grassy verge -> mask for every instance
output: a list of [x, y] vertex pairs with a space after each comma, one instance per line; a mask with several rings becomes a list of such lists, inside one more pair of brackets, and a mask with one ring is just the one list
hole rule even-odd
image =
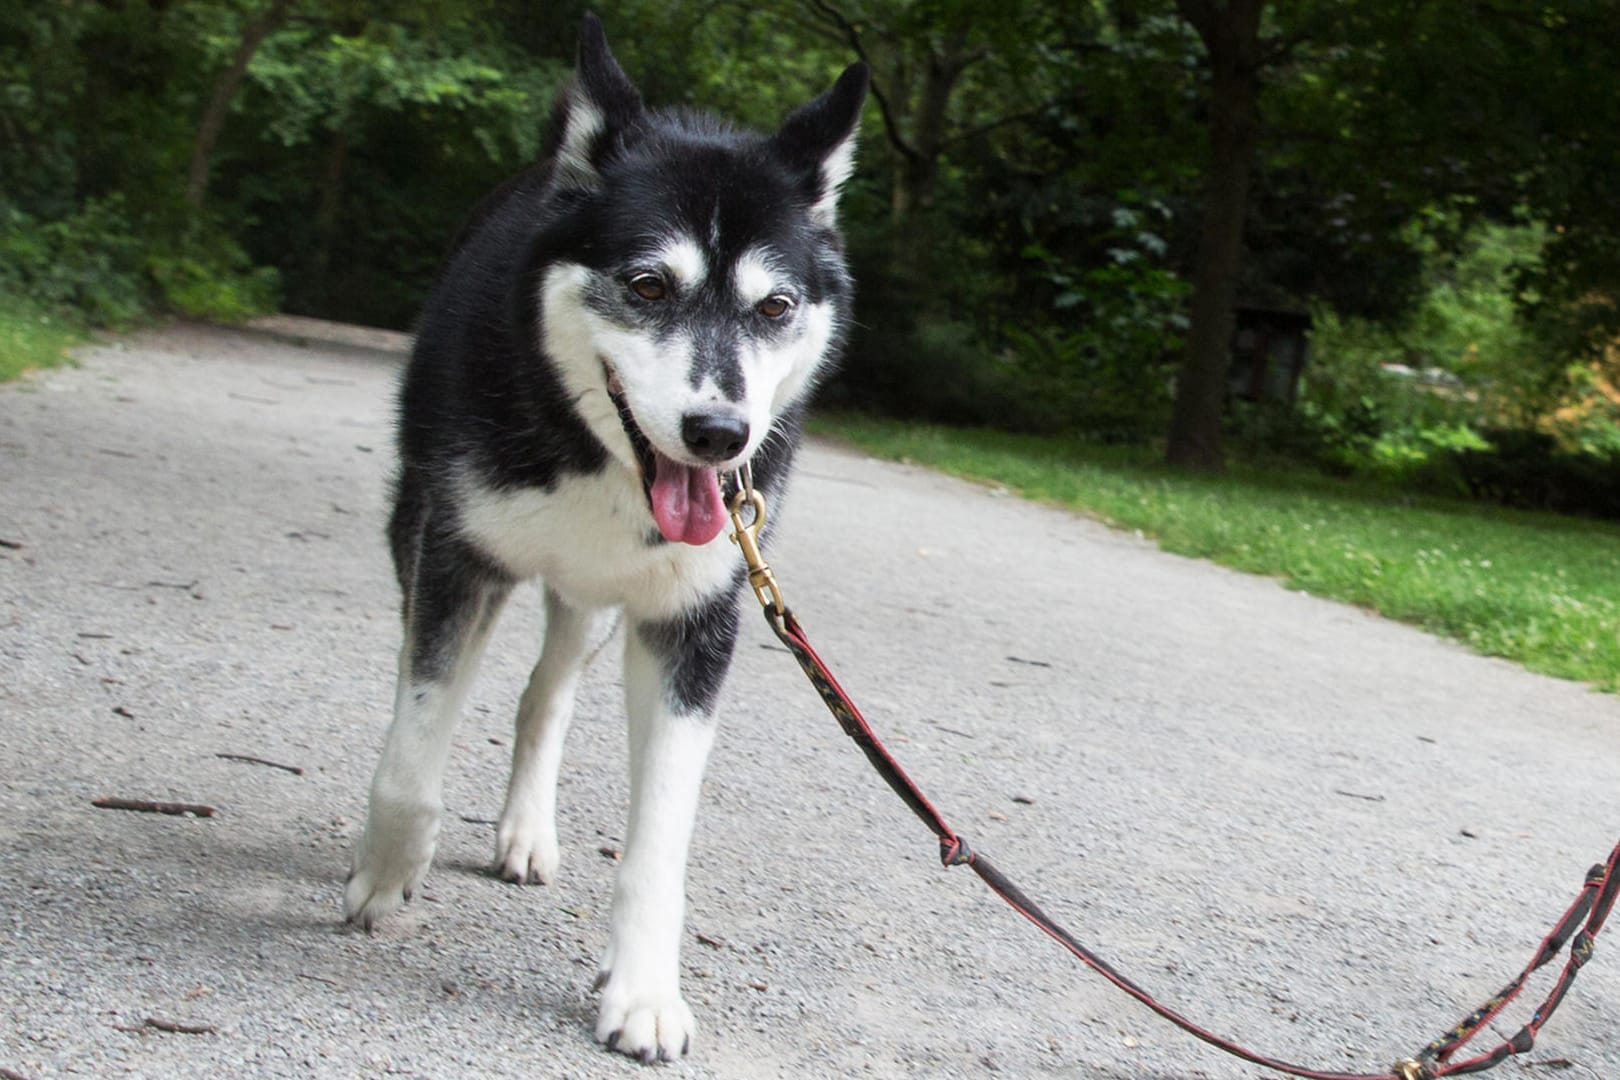
[[16, 298], [0, 293], [0, 382], [13, 381], [25, 371], [53, 367], [68, 362], [67, 349], [86, 340], [81, 329], [55, 316], [47, 314]]
[[1535, 671], [1588, 682], [1605, 691], [1620, 692], [1620, 527], [1607, 523], [1528, 513], [1342, 483], [1313, 473], [1236, 468], [1221, 477], [1189, 477], [1160, 468], [1145, 453], [1101, 448], [1063, 440], [844, 417], [819, 420], [814, 428], [882, 457], [908, 460], [968, 478], [1001, 484], [1023, 495], [1075, 509], [1115, 526], [1141, 530], [1172, 552], [1211, 559], [1237, 569], [1276, 576], [1290, 587], [1363, 606], [1465, 643], [1481, 653], [1512, 659]]

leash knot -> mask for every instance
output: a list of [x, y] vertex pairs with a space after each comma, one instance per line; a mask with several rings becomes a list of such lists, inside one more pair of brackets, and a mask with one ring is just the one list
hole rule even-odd
[[959, 836], [954, 834], [940, 838], [942, 864], [947, 868], [955, 866], [971, 864], [974, 854], [965, 840]]

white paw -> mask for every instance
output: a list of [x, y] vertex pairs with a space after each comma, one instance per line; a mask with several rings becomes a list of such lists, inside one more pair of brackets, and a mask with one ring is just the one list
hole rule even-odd
[[377, 921], [401, 907], [421, 884], [431, 865], [439, 824], [439, 809], [384, 813], [374, 806], [359, 844], [345, 891], [344, 902], [346, 919], [371, 933]]
[[678, 993], [660, 996], [645, 996], [634, 993], [630, 988], [617, 986], [611, 976], [606, 974], [598, 981], [603, 990], [595, 1038], [610, 1049], [639, 1060], [644, 1064], [673, 1061], [689, 1052], [695, 1029], [694, 1015]]
[[555, 882], [560, 860], [560, 852], [554, 829], [549, 823], [540, 823], [533, 816], [510, 813], [503, 814], [497, 829], [496, 850], [493, 872], [505, 881], [521, 884], [547, 884]]

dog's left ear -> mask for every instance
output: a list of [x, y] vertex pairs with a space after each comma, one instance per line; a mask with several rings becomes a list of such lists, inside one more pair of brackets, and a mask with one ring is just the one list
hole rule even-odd
[[840, 190], [853, 171], [855, 147], [861, 115], [869, 84], [869, 69], [865, 63], [856, 63], [847, 68], [830, 90], [792, 113], [771, 141], [776, 154], [800, 180], [810, 197], [812, 220], [831, 229], [836, 223], [836, 209]]
[[600, 165], [641, 118], [643, 110], [642, 98], [611, 52], [601, 22], [594, 13], [586, 13], [582, 23], [574, 78], [565, 90], [552, 125], [552, 145], [547, 148], [555, 163], [556, 173], [566, 181], [582, 187], [596, 186]]

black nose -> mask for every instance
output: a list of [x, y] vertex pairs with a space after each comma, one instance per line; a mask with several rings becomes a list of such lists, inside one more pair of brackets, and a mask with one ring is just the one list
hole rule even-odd
[[742, 451], [748, 440], [750, 430], [746, 419], [729, 411], [705, 411], [686, 414], [682, 421], [682, 436], [686, 447], [693, 455], [707, 462], [721, 462], [735, 457]]

